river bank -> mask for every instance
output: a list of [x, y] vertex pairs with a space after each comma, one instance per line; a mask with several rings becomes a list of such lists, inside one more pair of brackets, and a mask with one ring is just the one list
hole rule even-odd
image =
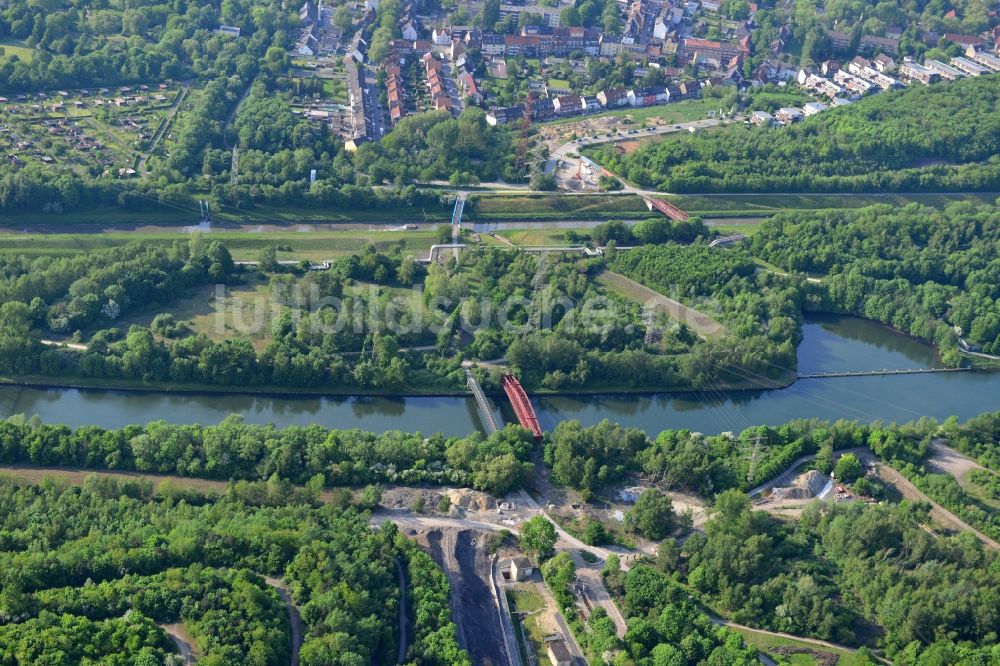
[[[799, 418], [843, 419], [870, 422], [906, 422], [925, 416], [942, 420], [953, 415], [965, 419], [1000, 408], [1000, 372], [962, 372], [900, 376], [799, 380], [782, 389], [640, 394], [607, 392], [531, 396], [543, 430], [549, 431], [562, 421], [574, 419], [591, 426], [605, 419], [655, 435], [667, 428], [685, 428], [707, 433], [741, 430], [759, 424], [777, 425]], [[338, 429], [355, 428], [378, 432], [396, 430], [462, 436], [484, 427], [475, 399], [465, 395], [407, 396], [326, 396], [310, 394], [282, 395], [166, 392], [153, 390], [131, 392], [109, 389], [45, 388], [0, 385], [0, 418], [13, 414], [38, 415], [43, 421], [71, 426], [93, 425], [109, 428], [160, 420], [176, 423], [216, 424], [233, 413], [252, 423], [273, 423], [278, 427], [315, 424]], [[933, 367], [935, 350], [873, 323], [853, 318], [809, 315], [797, 355], [800, 373], [881, 368]], [[491, 399], [494, 415], [502, 424], [515, 419], [505, 399]]]

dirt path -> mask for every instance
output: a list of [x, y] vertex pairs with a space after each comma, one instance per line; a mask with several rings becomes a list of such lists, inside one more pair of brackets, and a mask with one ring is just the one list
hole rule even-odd
[[951, 475], [961, 484], [966, 474], [974, 470], [986, 470], [979, 463], [965, 456], [949, 446], [946, 439], [935, 439], [931, 445], [932, 454], [927, 460], [928, 466], [939, 472]]
[[191, 87], [191, 83], [186, 83], [182, 89], [178, 94], [171, 108], [157, 130], [151, 142], [150, 147], [146, 153], [140, 156], [137, 170], [140, 176], [144, 176], [146, 165], [150, 157], [155, 151], [179, 110]]
[[160, 624], [159, 625], [169, 636], [175, 645], [185, 665], [193, 665], [195, 660], [191, 646], [192, 640], [185, 627], [181, 623]]
[[854, 654], [858, 649], [843, 645], [834, 643], [818, 639], [798, 636], [781, 632], [777, 632], [755, 628], [740, 624], [721, 618], [710, 616], [712, 623], [718, 626], [725, 626], [734, 629], [765, 635], [798, 641], [826, 648], [846, 651]]
[[905, 498], [929, 503], [931, 507], [931, 517], [944, 527], [957, 531], [968, 531], [975, 535], [986, 547], [1000, 552], [1000, 543], [967, 524], [962, 519], [927, 496], [899, 472], [883, 463], [879, 467], [879, 477], [894, 486]]
[[597, 278], [598, 282], [627, 297], [641, 303], [644, 309], [654, 309], [667, 315], [676, 322], [685, 324], [701, 336], [705, 338], [713, 338], [721, 336], [725, 330], [722, 325], [707, 315], [666, 296], [629, 278], [611, 271], [605, 270]]
[[289, 616], [291, 627], [291, 655], [290, 662], [291, 666], [297, 666], [299, 662], [299, 653], [302, 642], [302, 621], [298, 610], [294, 605], [289, 592], [281, 580], [271, 577], [266, 577], [265, 582], [277, 591], [278, 595], [285, 604]]

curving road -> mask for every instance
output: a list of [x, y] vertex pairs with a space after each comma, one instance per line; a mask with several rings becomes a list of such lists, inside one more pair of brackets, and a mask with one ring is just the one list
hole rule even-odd
[[[572, 153], [576, 153], [584, 147], [606, 143], [639, 139], [712, 127], [722, 124], [727, 121], [716, 118], [698, 120], [674, 125], [668, 125], [642, 130], [631, 129], [619, 130], [595, 138], [585, 137], [562, 144], [552, 150], [546, 163], [545, 172], [549, 174], [555, 174], [559, 179], [557, 167], [560, 160], [566, 163], [574, 163], [579, 160], [568, 157]], [[645, 195], [661, 195], [666, 193], [655, 190], [638, 188], [622, 180], [623, 188], [620, 192], [625, 193]], [[563, 172], [566, 176], [564, 180], [572, 178], [575, 170], [571, 164], [566, 164]]]

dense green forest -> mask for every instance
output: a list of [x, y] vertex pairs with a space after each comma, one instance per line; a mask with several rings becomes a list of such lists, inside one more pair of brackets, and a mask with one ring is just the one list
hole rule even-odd
[[286, 664], [291, 649], [288, 611], [264, 576], [284, 579], [306, 628], [299, 662], [305, 665], [348, 666], [397, 663], [398, 564], [405, 564], [410, 580], [410, 619], [415, 631], [406, 663], [450, 666], [470, 663], [458, 648], [448, 606], [448, 582], [426, 554], [401, 536], [390, 522], [372, 532], [365, 514], [347, 506], [319, 505], [279, 482], [231, 488], [221, 497], [162, 486], [154, 496], [151, 484], [88, 477], [82, 487], [67, 487], [50, 480], [31, 486], [3, 477], [0, 486], [0, 664], [165, 664], [173, 646], [157, 623], [182, 622], [206, 664]]
[[822, 276], [822, 282], [806, 282], [805, 309], [814, 311], [848, 313], [879, 321], [938, 346], [946, 362], [958, 362], [957, 337], [952, 328], [957, 326], [967, 340], [989, 352], [1000, 352], [1000, 214], [996, 207], [977, 207], [955, 202], [942, 211], [913, 204], [900, 208], [881, 206], [848, 212], [783, 213], [765, 221], [749, 241], [749, 251], [782, 269]]
[[[370, 246], [358, 254], [338, 259], [328, 271], [312, 272], [277, 265], [273, 251], [265, 254], [256, 274], [237, 267], [224, 245], [194, 237], [190, 243], [156, 249], [138, 245], [71, 258], [0, 255], [0, 292], [7, 300], [0, 308], [0, 372], [15, 375], [125, 381], [136, 384], [177, 383], [190, 385], [257, 386], [394, 391], [413, 389], [463, 390], [465, 380], [461, 360], [506, 358], [528, 386], [556, 390], [574, 388], [710, 387], [722, 382], [750, 383], [787, 373], [794, 365], [800, 315], [797, 290], [789, 281], [769, 274], [754, 275], [748, 255], [742, 252], [716, 252], [699, 243], [688, 246], [669, 243], [590, 259], [559, 255], [544, 257], [492, 248], [465, 252], [459, 260], [424, 268], [398, 249], [383, 253]], [[171, 315], [171, 306], [204, 284], [237, 286], [259, 280], [262, 272], [270, 284], [269, 308], [280, 307], [280, 313], [270, 324], [266, 346], [255, 348], [248, 332], [195, 331]], [[723, 339], [701, 340], [689, 327], [602, 286], [596, 280], [606, 265], [686, 301], [712, 309], [719, 303], [729, 330], [746, 344], [737, 349]], [[119, 318], [138, 311], [159, 313], [149, 326], [116, 327]], [[74, 335], [87, 346], [86, 350], [45, 346], [39, 340]], [[683, 232], [665, 222], [642, 227], [655, 240]], [[721, 270], [730, 278], [706, 280], [705, 265]], [[496, 371], [482, 374], [488, 389], [499, 386]], [[675, 266], [669, 275], [658, 272], [666, 263]], [[433, 347], [405, 354], [406, 347]]]
[[[746, 494], [733, 490], [717, 495], [712, 519], [679, 548], [671, 540], [653, 566], [635, 567], [623, 577], [616, 571], [608, 572], [609, 587], [621, 594], [630, 617], [626, 644], [650, 646], [650, 639], [669, 631], [675, 636], [685, 620], [696, 614], [687, 596], [693, 589], [705, 603], [739, 622], [799, 635], [807, 635], [853, 645], [863, 644], [875, 637], [893, 663], [911, 666], [951, 663], [990, 665], [999, 658], [997, 637], [1000, 632], [997, 555], [983, 549], [972, 535], [937, 538], [921, 527], [927, 522], [926, 507], [906, 503], [899, 505], [815, 503], [808, 506], [799, 519], [787, 523], [762, 512], [752, 511]], [[876, 663], [862, 652], [857, 663]], [[702, 619], [702, 632], [711, 627]]]
[[937, 85], [912, 87], [904, 91], [877, 95], [818, 115], [791, 126], [766, 129], [731, 125], [718, 131], [659, 142], [625, 155], [610, 147], [594, 149], [596, 160], [616, 173], [640, 185], [672, 192], [823, 192], [996, 190], [1000, 183], [1000, 75], [990, 75]]

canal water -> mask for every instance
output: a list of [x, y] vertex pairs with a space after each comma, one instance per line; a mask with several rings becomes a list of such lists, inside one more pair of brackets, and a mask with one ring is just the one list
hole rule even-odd
[[[641, 428], [652, 435], [666, 428], [687, 428], [704, 432], [738, 431], [755, 424], [779, 424], [794, 418], [853, 419], [864, 421], [909, 421], [924, 415], [942, 419], [954, 414], [964, 419], [986, 411], [1000, 410], [1000, 373], [945, 373], [895, 376], [801, 380], [783, 390], [688, 394], [551, 396], [533, 398], [543, 428], [550, 430], [561, 420], [576, 419], [588, 426], [604, 419]], [[0, 387], [0, 415], [37, 414], [46, 422], [77, 426], [89, 424], [112, 428], [155, 420], [183, 423], [215, 424], [231, 413], [241, 414], [247, 422], [287, 425], [317, 423], [330, 428], [357, 428], [375, 431], [398, 430], [461, 435], [483, 427], [473, 398], [450, 397], [279, 397], [207, 394], [137, 393], [95, 390]], [[941, 366], [932, 348], [869, 321], [845, 317], [824, 316], [807, 318], [799, 354], [799, 372], [921, 368]], [[497, 411], [505, 420], [514, 418], [507, 408]]]

